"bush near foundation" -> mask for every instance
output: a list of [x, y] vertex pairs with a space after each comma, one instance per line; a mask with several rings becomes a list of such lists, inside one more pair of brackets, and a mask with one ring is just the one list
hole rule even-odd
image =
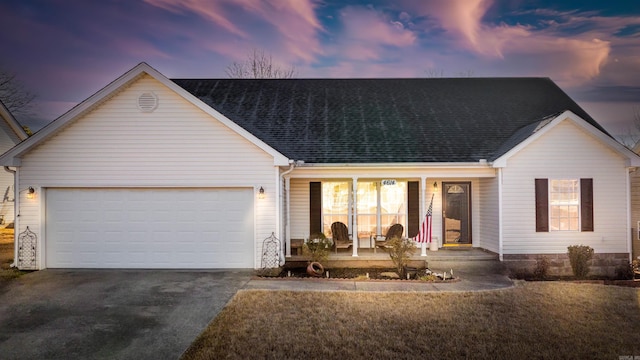
[[311, 262], [326, 262], [333, 244], [331, 240], [326, 238], [326, 236], [322, 233], [314, 233], [309, 237], [308, 241], [304, 243], [303, 248], [303, 254], [310, 257]]
[[387, 246], [390, 257], [392, 261], [396, 267], [396, 271], [402, 280], [406, 278], [406, 273], [405, 269], [409, 262], [411, 257], [416, 250], [416, 246], [414, 242], [408, 239], [404, 239], [399, 237], [395, 237], [388, 241], [388, 246]]
[[535, 266], [533, 270], [533, 278], [537, 280], [545, 280], [548, 276], [549, 268], [550, 264], [548, 260], [544, 257], [542, 256], [538, 256], [536, 260], [536, 262]]
[[590, 271], [590, 266], [589, 262], [593, 257], [594, 253], [594, 249], [588, 246], [582, 245], [573, 245], [568, 247], [568, 254], [570, 262], [574, 276], [578, 279], [585, 279]]

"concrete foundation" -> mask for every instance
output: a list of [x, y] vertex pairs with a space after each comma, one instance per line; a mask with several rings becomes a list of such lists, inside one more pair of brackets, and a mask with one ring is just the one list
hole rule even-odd
[[[568, 254], [565, 253], [561, 254], [507, 254], [503, 255], [504, 264], [511, 272], [527, 272], [532, 273], [535, 267], [538, 259], [545, 258], [549, 264], [548, 275], [555, 276], [572, 276], [573, 274]], [[590, 267], [589, 276], [603, 276], [614, 277], [618, 269], [629, 264], [629, 253], [595, 253], [593, 259], [589, 261]]]

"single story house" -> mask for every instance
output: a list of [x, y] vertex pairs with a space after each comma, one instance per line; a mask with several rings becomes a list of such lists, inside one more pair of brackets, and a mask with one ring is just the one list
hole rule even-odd
[[415, 236], [430, 204], [433, 210], [433, 235], [438, 247], [459, 246], [479, 247], [494, 253], [504, 262], [529, 262], [538, 256], [563, 257], [569, 245], [584, 244], [593, 247], [602, 264], [614, 266], [631, 260], [629, 171], [640, 164], [640, 157], [616, 141], [549, 78], [295, 79], [169, 79], [145, 63], [141, 63], [0, 157], [0, 165], [16, 170], [17, 208], [16, 238], [28, 228], [33, 251], [16, 254], [19, 269], [69, 268], [262, 268], [263, 241], [274, 234], [281, 242], [283, 261], [291, 255], [293, 239], [303, 239], [318, 231], [331, 237], [331, 223], [339, 221], [347, 225], [353, 245], [345, 251], [354, 258], [371, 246], [372, 234], [384, 234], [391, 224], [402, 223], [407, 237]]
[[[2, 101], [0, 101], [0, 153], [4, 153], [11, 148], [28, 137], [25, 131]], [[14, 222], [14, 176], [12, 170], [8, 171], [0, 171], [0, 195], [2, 198], [0, 205], [0, 229]]]

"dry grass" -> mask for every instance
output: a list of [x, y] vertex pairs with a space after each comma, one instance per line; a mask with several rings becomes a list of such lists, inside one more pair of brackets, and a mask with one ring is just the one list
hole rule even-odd
[[9, 229], [4, 228], [0, 230], [0, 285], [5, 281], [18, 277], [26, 273], [10, 267], [11, 263], [13, 262], [14, 252], [14, 243], [13, 239], [14, 229]]
[[185, 352], [183, 359], [411, 359], [446, 359], [457, 358], [480, 359], [617, 359], [621, 355], [640, 355], [640, 290], [622, 287], [558, 282], [522, 283], [509, 290], [471, 293], [401, 293], [241, 291]]

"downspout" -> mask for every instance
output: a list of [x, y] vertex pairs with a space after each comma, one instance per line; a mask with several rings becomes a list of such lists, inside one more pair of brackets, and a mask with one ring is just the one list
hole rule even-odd
[[[626, 182], [626, 201], [627, 223], [627, 229], [632, 229], [631, 208], [631, 173], [636, 169], [632, 170], [630, 167], [627, 171]], [[633, 260], [633, 230], [627, 232], [627, 248], [629, 260], [630, 264]], [[638, 231], [638, 229], [635, 230]]]
[[293, 160], [289, 160], [290, 166], [288, 170], [284, 171], [281, 175], [283, 181], [284, 203], [285, 216], [283, 218], [285, 231], [283, 244], [285, 247], [285, 256], [290, 258], [291, 254], [290, 231], [290, 193], [289, 189], [290, 185], [290, 179], [284, 177], [293, 171], [296, 166], [297, 162]]
[[501, 166], [498, 170], [498, 249], [499, 259], [501, 262], [504, 261], [503, 245], [504, 241], [503, 234], [503, 174]]
[[11, 169], [7, 166], [4, 166], [4, 170], [8, 172], [13, 174], [14, 182], [14, 255], [13, 262], [9, 267], [17, 267], [17, 263], [18, 243], [17, 238], [18, 232], [19, 226], [18, 228], [19, 210], [19, 193], [17, 183], [17, 171]]

